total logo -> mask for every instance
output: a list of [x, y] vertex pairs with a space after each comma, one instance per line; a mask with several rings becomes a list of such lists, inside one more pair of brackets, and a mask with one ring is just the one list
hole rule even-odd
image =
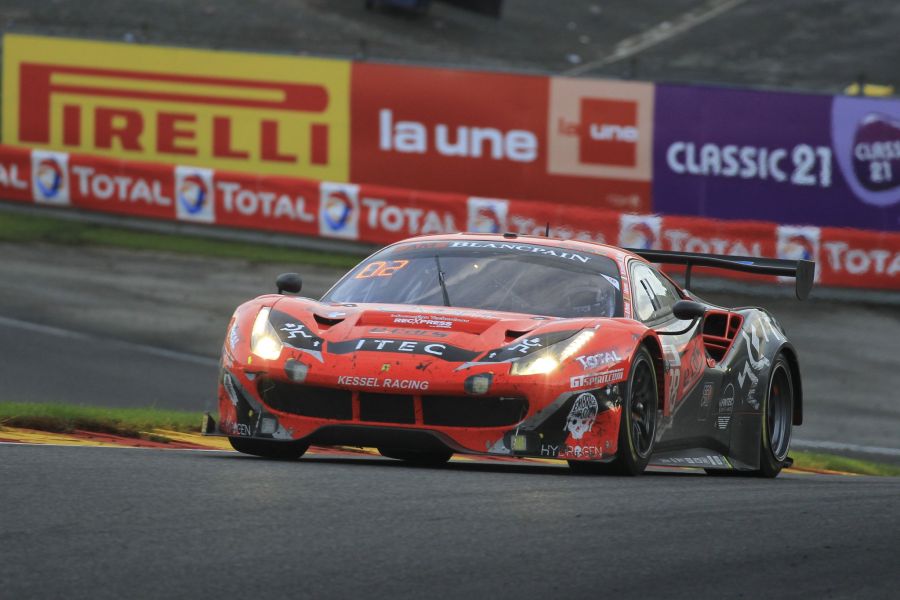
[[623, 214], [620, 218], [619, 246], [626, 248], [643, 249], [658, 249], [661, 235], [661, 217], [654, 215], [635, 215]]
[[777, 245], [776, 250], [778, 258], [790, 260], [809, 260], [817, 262], [816, 275], [818, 281], [820, 269], [818, 265], [819, 261], [820, 239], [820, 231], [819, 227], [803, 226], [779, 226], [777, 232]]
[[350, 239], [359, 239], [359, 185], [324, 182], [320, 182], [319, 231], [320, 235], [328, 237]]
[[508, 230], [507, 221], [509, 204], [507, 200], [473, 197], [469, 197], [467, 201], [468, 208], [467, 231], [475, 233], [500, 233]]
[[68, 153], [62, 153], [34, 150], [31, 155], [32, 163], [32, 193], [36, 203], [64, 206], [70, 204], [68, 166]]
[[213, 170], [207, 169], [183, 166], [177, 166], [175, 172], [176, 216], [180, 220], [208, 223], [215, 223], [215, 208], [213, 188]]

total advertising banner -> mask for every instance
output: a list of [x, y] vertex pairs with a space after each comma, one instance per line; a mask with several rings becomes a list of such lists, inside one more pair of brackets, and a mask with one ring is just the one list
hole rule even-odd
[[59, 151], [70, 151], [115, 158], [165, 162], [188, 162], [203, 167], [346, 181], [349, 167], [349, 61], [154, 47], [146, 45], [86, 41], [5, 34], [3, 43], [3, 143]]
[[[383, 186], [311, 180], [274, 175], [256, 175], [196, 166], [129, 161], [79, 154], [0, 146], [0, 198], [42, 206], [59, 207], [218, 226], [259, 230], [381, 245], [418, 235], [463, 232], [545, 235], [566, 239], [578, 239], [635, 248], [650, 248], [706, 253], [812, 259], [817, 262], [817, 279], [821, 285], [900, 290], [900, 233], [811, 226], [790, 226], [761, 221], [716, 220], [707, 218], [634, 214], [555, 203], [408, 190]], [[753, 278], [742, 274], [717, 271], [717, 276]]]
[[358, 63], [352, 65], [352, 151], [350, 176], [353, 181], [466, 194], [568, 202], [591, 207], [627, 210], [649, 210], [652, 166], [653, 85], [645, 83], [586, 80]]
[[894, 231], [900, 231], [900, 101], [696, 87], [658, 85], [656, 91], [653, 198], [654, 210], [666, 214], [696, 215], [721, 219], [760, 219], [773, 222]]

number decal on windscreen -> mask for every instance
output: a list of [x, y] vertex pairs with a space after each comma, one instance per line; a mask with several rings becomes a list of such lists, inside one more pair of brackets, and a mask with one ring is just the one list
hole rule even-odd
[[409, 262], [408, 260], [395, 260], [393, 261], [374, 261], [367, 264], [360, 272], [355, 275], [355, 279], [365, 279], [375, 277], [390, 277], [398, 271], [406, 267]]

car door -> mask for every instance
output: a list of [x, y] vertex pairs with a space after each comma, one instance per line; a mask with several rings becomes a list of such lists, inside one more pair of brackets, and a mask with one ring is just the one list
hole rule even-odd
[[673, 313], [673, 305], [683, 297], [681, 290], [667, 277], [645, 262], [634, 260], [630, 265], [633, 317], [659, 333], [665, 364], [665, 409], [657, 432], [658, 448], [664, 447], [667, 441], [675, 443], [680, 440], [701, 436], [706, 438], [709, 428], [705, 422], [709, 417], [710, 403], [716, 382], [707, 381], [707, 359], [702, 337], [702, 320], [686, 321], [677, 319]]

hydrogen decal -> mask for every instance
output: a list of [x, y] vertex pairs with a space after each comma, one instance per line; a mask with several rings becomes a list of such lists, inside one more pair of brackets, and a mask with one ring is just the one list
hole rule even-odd
[[210, 223], [215, 222], [215, 210], [213, 188], [213, 171], [209, 169], [202, 169], [191, 167], [177, 166], [175, 174], [176, 216], [180, 220]]
[[325, 350], [332, 354], [350, 354], [356, 352], [385, 352], [426, 355], [436, 357], [449, 362], [462, 362], [469, 361], [479, 353], [447, 344], [421, 341], [369, 338], [360, 338], [339, 342], [329, 342]]
[[716, 427], [720, 430], [724, 430], [728, 428], [734, 408], [735, 398], [735, 393], [734, 386], [729, 383], [725, 388], [718, 402], [718, 413], [716, 421]]
[[586, 432], [591, 431], [599, 411], [599, 405], [593, 394], [589, 393], [582, 393], [575, 400], [566, 420], [564, 428], [571, 436], [575, 440], [580, 440]]
[[536, 351], [567, 339], [576, 334], [579, 330], [564, 330], [551, 332], [535, 336], [520, 338], [513, 343], [505, 346], [488, 351], [478, 362], [486, 362], [495, 363], [506, 362], [526, 356]]
[[39, 204], [62, 205], [69, 205], [70, 201], [69, 192], [68, 163], [68, 154], [62, 153], [34, 150], [32, 154], [32, 190], [35, 202]]
[[603, 455], [603, 449], [597, 446], [593, 445], [545, 444], [541, 444], [540, 456], [544, 457], [559, 458], [578, 458], [582, 459], [589, 458], [601, 458]]
[[595, 388], [624, 380], [624, 369], [617, 369], [611, 371], [594, 374], [576, 376], [570, 378], [570, 387], [573, 389], [588, 388]]
[[572, 252], [535, 245], [498, 242], [466, 241], [456, 241], [450, 243], [449, 247], [454, 248], [462, 247], [475, 248], [487, 248], [503, 250], [508, 250], [556, 257], [582, 263], [588, 263], [592, 258]]

